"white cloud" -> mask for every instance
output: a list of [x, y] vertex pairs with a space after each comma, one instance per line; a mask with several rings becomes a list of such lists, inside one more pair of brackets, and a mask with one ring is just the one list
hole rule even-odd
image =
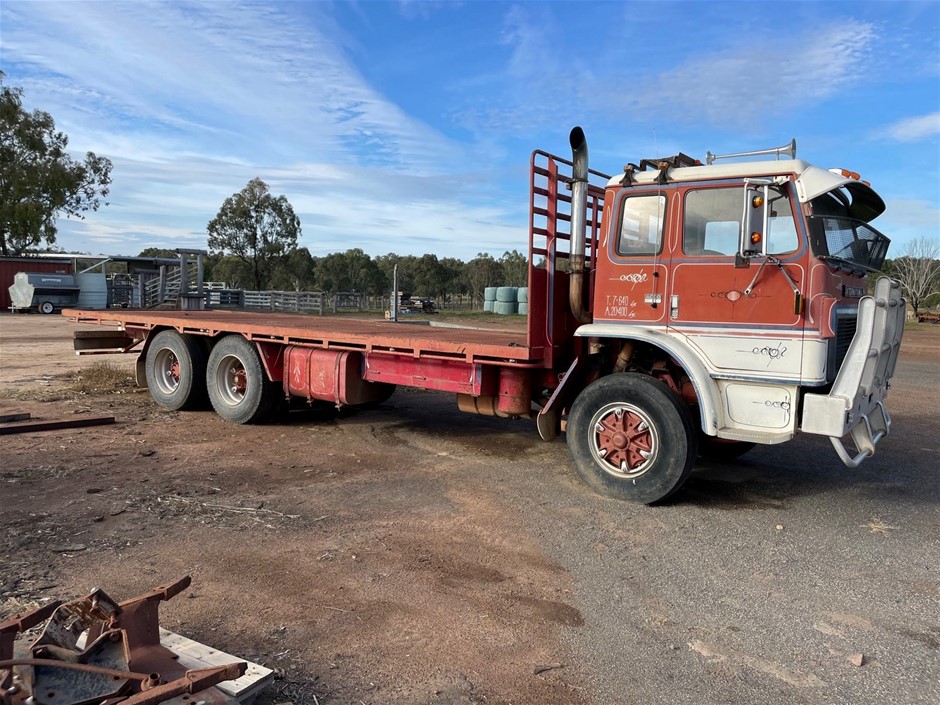
[[901, 142], [914, 142], [929, 138], [940, 134], [940, 111], [931, 114], [903, 119], [888, 126], [885, 132], [890, 139]]
[[858, 81], [875, 35], [872, 25], [856, 21], [844, 21], [817, 27], [798, 35], [756, 37], [752, 35], [717, 54], [696, 57], [639, 85], [639, 96], [626, 100], [639, 110], [656, 109], [659, 113], [688, 122], [705, 120], [714, 125], [740, 125], [774, 116], [780, 117], [790, 112], [830, 98], [846, 86]]
[[564, 53], [566, 30], [556, 25], [548, 13], [537, 13], [524, 6], [515, 6], [507, 12], [501, 38], [512, 50], [501, 72], [461, 83], [463, 89], [484, 87], [500, 91], [499, 100], [488, 100], [486, 105], [467, 107], [453, 113], [463, 125], [480, 133], [499, 128], [523, 135], [544, 124], [573, 124], [595, 114], [622, 115], [624, 121], [647, 120], [730, 126], [766, 121], [769, 116], [780, 118], [826, 100], [861, 80], [876, 37], [874, 25], [854, 20], [842, 20], [792, 32], [771, 26], [764, 29], [749, 26], [746, 32], [726, 31], [724, 49], [709, 52], [703, 45], [669, 68], [657, 73], [649, 66], [663, 66], [683, 55], [653, 42], [646, 46], [608, 50], [602, 63], [587, 64], [575, 53]]
[[270, 163], [305, 155], [384, 164], [404, 171], [435, 172], [441, 170], [442, 156], [461, 152], [456, 145], [422, 122], [410, 117], [370, 86], [344, 54], [344, 38], [325, 9], [312, 5], [140, 3], [6, 3], [4, 7], [4, 57], [26, 72], [27, 99], [45, 107], [70, 132], [126, 133], [129, 123], [149, 133], [148, 138], [194, 152], [209, 151]]

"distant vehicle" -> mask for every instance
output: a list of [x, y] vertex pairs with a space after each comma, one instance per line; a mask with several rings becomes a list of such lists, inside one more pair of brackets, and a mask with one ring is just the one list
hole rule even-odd
[[18, 272], [14, 276], [14, 283], [8, 288], [12, 304], [11, 309], [15, 312], [24, 312], [37, 311], [43, 314], [51, 314], [67, 306], [73, 306], [78, 303], [80, 290], [72, 274]]
[[[207, 395], [218, 416], [234, 424], [261, 421], [286, 397], [362, 406], [387, 399], [397, 385], [456, 393], [459, 410], [493, 416], [532, 419], [546, 441], [564, 431], [575, 467], [586, 484], [605, 495], [647, 503], [663, 499], [682, 487], [699, 455], [732, 460], [759, 444], [784, 443], [801, 432], [828, 436], [841, 461], [853, 468], [872, 455], [891, 424], [885, 400], [902, 336], [905, 308], [899, 283], [878, 275], [890, 241], [869, 223], [886, 209], [882, 198], [854, 172], [818, 168], [795, 158], [795, 143], [776, 149], [708, 157], [706, 165], [685, 155], [641, 160], [614, 177], [590, 169], [583, 131], [571, 131], [572, 160], [537, 151], [531, 158], [527, 332], [522, 333], [436, 326], [416, 327], [381, 321], [205, 311], [64, 311], [78, 322], [119, 326], [125, 333], [109, 345], [142, 344], [137, 371], [158, 404], [169, 409], [198, 408]], [[717, 159], [770, 156], [777, 159], [714, 164]], [[874, 295], [865, 295], [874, 276]]]
[[408, 314], [418, 313], [433, 314], [439, 312], [434, 301], [429, 299], [422, 299], [413, 297], [408, 299], [402, 299], [398, 309], [399, 313]]

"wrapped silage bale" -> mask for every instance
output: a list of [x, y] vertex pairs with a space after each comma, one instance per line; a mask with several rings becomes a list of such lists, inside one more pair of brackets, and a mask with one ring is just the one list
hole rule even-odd
[[494, 312], [501, 315], [511, 315], [516, 313], [518, 304], [514, 301], [509, 302], [501, 301], [497, 301], [494, 305]]
[[484, 301], [489, 301], [491, 302], [496, 301], [497, 293], [497, 287], [485, 287], [484, 292]]
[[517, 301], [521, 304], [528, 302], [527, 293], [528, 295], [528, 287], [519, 287], [517, 293]]
[[493, 313], [494, 311], [494, 307], [495, 301], [489, 300], [484, 300], [483, 307], [484, 312], [488, 312]]
[[528, 309], [527, 302], [520, 302], [517, 306], [517, 310], [518, 314], [523, 315], [527, 315]]
[[515, 304], [517, 301], [517, 287], [503, 286], [505, 287], [498, 287], [496, 293], [496, 302], [511, 303]]

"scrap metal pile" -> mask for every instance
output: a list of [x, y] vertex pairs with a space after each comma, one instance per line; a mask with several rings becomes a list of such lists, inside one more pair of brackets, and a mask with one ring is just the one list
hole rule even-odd
[[[67, 603], [55, 602], [0, 624], [0, 705], [153, 705], [166, 702], [187, 705], [200, 701], [208, 705], [234, 705], [238, 702], [211, 686], [243, 676], [247, 666], [243, 661], [200, 670], [187, 670], [178, 663], [176, 654], [161, 645], [158, 612], [160, 602], [172, 598], [190, 585], [191, 578], [187, 576], [177, 582], [117, 604], [102, 590], [96, 589], [86, 596]], [[16, 636], [47, 621], [38, 638], [27, 645]]]

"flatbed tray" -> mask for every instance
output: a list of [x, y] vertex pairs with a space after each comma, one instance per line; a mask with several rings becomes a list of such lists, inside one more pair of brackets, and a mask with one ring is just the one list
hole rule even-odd
[[525, 331], [515, 331], [430, 325], [417, 325], [410, 323], [340, 317], [316, 317], [294, 314], [233, 311], [158, 311], [125, 309], [104, 311], [65, 309], [61, 314], [79, 323], [119, 326], [130, 332], [137, 330], [148, 331], [157, 327], [175, 328], [178, 332], [212, 336], [224, 333], [238, 333], [253, 341], [270, 342], [328, 349], [360, 351], [369, 354], [391, 354], [422, 358], [461, 360], [473, 363], [506, 364], [537, 368], [543, 359], [543, 348], [529, 348]]

